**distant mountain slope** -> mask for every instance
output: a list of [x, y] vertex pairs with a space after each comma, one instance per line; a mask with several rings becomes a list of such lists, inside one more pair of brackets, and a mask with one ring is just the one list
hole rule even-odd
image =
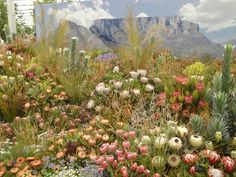
[[[138, 25], [140, 32], [141, 37], [147, 36], [151, 38], [152, 36], [161, 41], [161, 45], [156, 47], [166, 48], [172, 51], [174, 55], [182, 57], [195, 55], [196, 56], [203, 56], [208, 53], [214, 57], [222, 57], [223, 52], [223, 48], [221, 45], [214, 43], [207, 38], [199, 31], [199, 27], [197, 24], [181, 20], [180, 16], [171, 16], [167, 17], [143, 17], [137, 19]], [[126, 22], [124, 18], [117, 18], [115, 19], [103, 19], [95, 20], [92, 26], [88, 29], [82, 26], [76, 24], [72, 22], [69, 23], [71, 28], [70, 33], [69, 31], [70, 36], [76, 35], [80, 37], [80, 42], [82, 46], [87, 46], [90, 48], [95, 48], [104, 50], [115, 49], [121, 45], [127, 45], [127, 38], [125, 30], [125, 26]]]
[[95, 34], [94, 34], [88, 29], [80, 25], [76, 25], [75, 23], [69, 21], [68, 23], [69, 25], [70, 31], [69, 29], [68, 35], [69, 37], [73, 37], [74, 36], [79, 37], [79, 42], [78, 44], [81, 48], [86, 49], [97, 49], [106, 50], [104, 51], [110, 50], [110, 48], [106, 46], [102, 40]]

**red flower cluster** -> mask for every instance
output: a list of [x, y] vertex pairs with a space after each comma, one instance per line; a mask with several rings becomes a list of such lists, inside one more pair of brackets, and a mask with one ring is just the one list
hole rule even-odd
[[189, 83], [189, 79], [187, 77], [183, 76], [176, 76], [175, 78], [176, 82], [181, 84], [182, 85], [187, 85]]

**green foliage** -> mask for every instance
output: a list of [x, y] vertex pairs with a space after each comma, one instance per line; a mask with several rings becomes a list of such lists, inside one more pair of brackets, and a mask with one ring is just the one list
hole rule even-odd
[[227, 94], [223, 92], [216, 92], [218, 93], [214, 93], [212, 99], [213, 99], [212, 102], [212, 114], [215, 118], [216, 117], [227, 119], [228, 115], [229, 103], [229, 98]]
[[149, 63], [152, 58], [153, 52], [157, 45], [157, 42], [152, 35], [157, 33], [157, 31], [159, 27], [157, 26], [153, 26], [147, 34], [147, 35], [143, 37], [142, 41], [141, 38], [139, 31], [138, 25], [135, 18], [134, 18], [131, 10], [129, 10], [126, 19], [126, 32], [128, 43], [126, 46], [121, 46], [118, 51], [120, 57], [120, 61], [125, 70], [130, 71], [139, 69], [143, 69], [147, 67]]
[[226, 141], [228, 141], [230, 137], [229, 128], [230, 128], [224, 119], [217, 118], [213, 118], [209, 123], [207, 129], [207, 135], [209, 139], [215, 139], [216, 132], [221, 132], [223, 140]]
[[197, 134], [203, 134], [206, 128], [206, 127], [203, 120], [202, 119], [199, 115], [195, 115], [191, 117], [190, 120], [190, 124], [192, 128], [194, 133]]
[[8, 22], [7, 17], [7, 8], [5, 2], [5, 0], [0, 0], [0, 37], [4, 40], [6, 40], [6, 27]]
[[202, 63], [197, 61], [198, 62], [196, 62], [193, 64], [186, 67], [183, 72], [184, 74], [191, 77], [192, 76], [204, 76], [208, 73], [209, 67], [206, 65]]
[[230, 73], [232, 61], [233, 55], [232, 57], [233, 47], [231, 44], [229, 44], [225, 46], [225, 51], [223, 64], [222, 69], [222, 91], [227, 93], [234, 85], [233, 86], [233, 81], [231, 77], [231, 73]]

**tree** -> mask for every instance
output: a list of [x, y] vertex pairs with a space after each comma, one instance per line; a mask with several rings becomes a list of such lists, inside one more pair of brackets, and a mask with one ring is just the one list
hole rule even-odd
[[0, 0], [0, 37], [4, 40], [6, 40], [6, 32], [5, 32], [8, 21], [7, 20], [7, 9], [6, 5], [5, 0]]

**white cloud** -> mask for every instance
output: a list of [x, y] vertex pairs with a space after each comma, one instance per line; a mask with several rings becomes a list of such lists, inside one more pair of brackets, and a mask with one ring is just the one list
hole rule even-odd
[[[69, 20], [74, 22], [78, 25], [81, 25], [86, 27], [89, 28], [92, 24], [95, 19], [108, 18], [114, 18], [110, 13], [103, 8], [104, 6], [108, 6], [110, 4], [106, 1], [102, 0], [95, 0], [94, 2], [93, 0], [93, 5], [92, 7], [88, 7], [84, 4], [80, 2], [74, 2], [68, 5], [67, 7], [56, 10], [56, 13], [54, 17], [57, 22], [59, 22], [62, 20]], [[48, 12], [48, 14], [53, 14], [54, 11], [53, 8], [50, 8]]]
[[203, 28], [205, 28], [208, 32], [221, 30], [229, 27], [236, 26], [236, 23], [234, 19], [236, 18], [236, 12], [235, 14], [236, 8], [236, 1], [234, 0], [199, 0], [199, 4], [195, 5], [188, 3], [184, 5], [183, 6], [180, 10], [180, 15], [183, 16], [183, 19], [197, 23]]
[[135, 17], [139, 17], [137, 18], [142, 17], [148, 17], [148, 15], [146, 13], [142, 12], [140, 13]]

